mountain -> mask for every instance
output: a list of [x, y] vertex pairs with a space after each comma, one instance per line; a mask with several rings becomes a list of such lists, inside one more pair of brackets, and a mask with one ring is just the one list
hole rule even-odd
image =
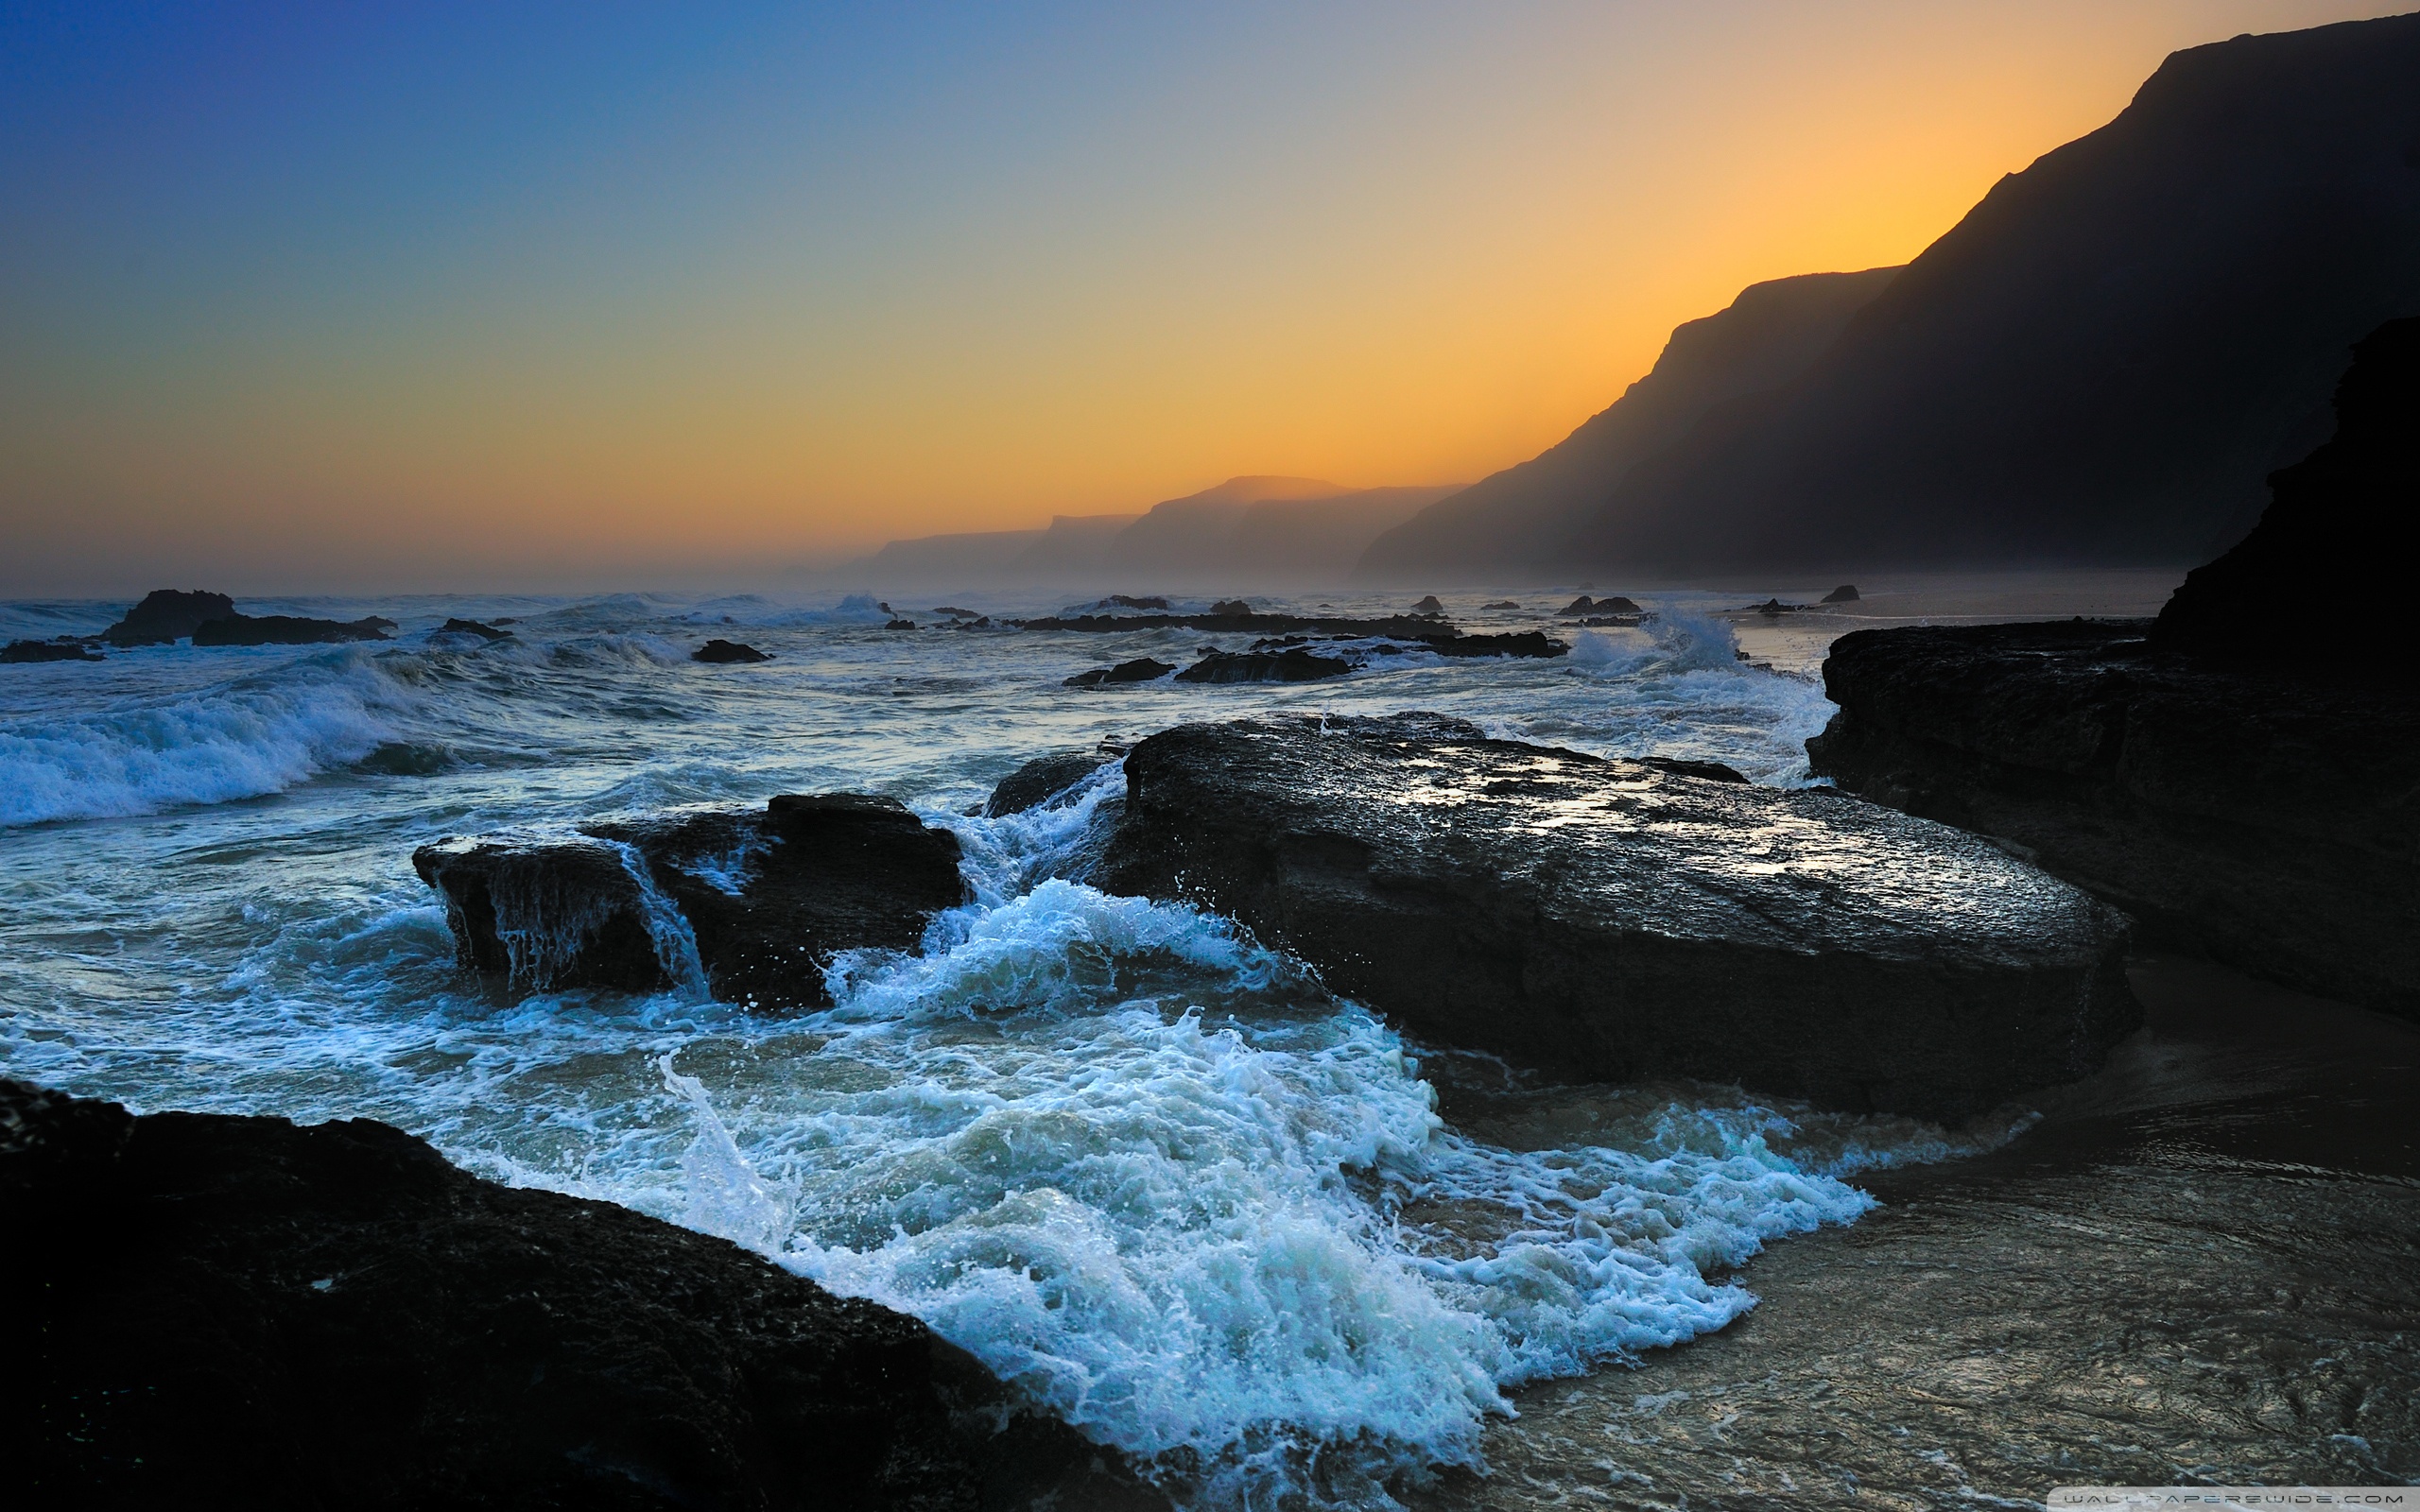
[[2349, 345], [2385, 319], [2420, 312], [2420, 14], [2234, 40], [2172, 54], [2113, 122], [2004, 179], [1965, 217], [1878, 292], [1796, 378], [1708, 407], [1675, 442], [1575, 483], [1494, 559], [1372, 557], [1369, 567], [1471, 570], [1515, 560], [1627, 570], [1639, 576], [1997, 564], [2169, 564], [2203, 559], [2244, 532], [2264, 504], [2263, 477], [2327, 435], [2329, 395]]
[[1752, 284], [1722, 311], [1675, 328], [1654, 368], [1614, 403], [1537, 458], [1499, 472], [1429, 507], [1376, 540], [1361, 561], [1364, 576], [1390, 577], [1467, 565], [1543, 566], [1550, 562], [1574, 519], [1603, 499], [1633, 463], [1678, 441], [1717, 404], [1778, 386], [1803, 373], [1899, 270], [1885, 266], [1861, 272], [1809, 274]]
[[1202, 589], [1233, 592], [1258, 585], [1341, 583], [1374, 539], [1461, 487], [1457, 485], [1352, 490], [1313, 479], [1247, 474], [1137, 514], [1055, 517], [1047, 529], [948, 535], [896, 541], [830, 576], [880, 588], [1098, 584], [1134, 590]]

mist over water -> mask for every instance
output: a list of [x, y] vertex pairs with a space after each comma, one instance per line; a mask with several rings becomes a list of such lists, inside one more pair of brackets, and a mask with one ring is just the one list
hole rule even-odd
[[[1723, 1326], [1754, 1301], [1727, 1273], [1767, 1242], [1865, 1211], [1856, 1170], [1959, 1154], [1996, 1136], [1808, 1113], [1713, 1087], [1550, 1090], [1414, 1042], [1215, 915], [1098, 893], [1080, 880], [1088, 833], [1124, 779], [1107, 766], [1075, 805], [989, 821], [964, 813], [1024, 759], [1197, 720], [1275, 710], [1460, 713], [1500, 734], [1602, 752], [1723, 760], [1767, 783], [1805, 781], [1804, 741], [1829, 713], [1804, 654], [1745, 665], [1713, 598], [1669, 602], [1646, 628], [1567, 631], [1574, 653], [1553, 662], [1388, 658], [1342, 680], [1301, 686], [1062, 688], [1082, 668], [1251, 639], [1170, 630], [1098, 635], [886, 631], [873, 602], [622, 597], [345, 603], [404, 623], [392, 644], [196, 651], [181, 645], [0, 672], [0, 1073], [136, 1106], [393, 1121], [488, 1176], [613, 1200], [736, 1241], [832, 1287], [916, 1314], [1093, 1437], [1133, 1453], [1184, 1500], [1205, 1505], [1380, 1504], [1432, 1466], [1475, 1461], [1480, 1422], [1513, 1383], [1621, 1359]], [[411, 849], [434, 839], [837, 789], [890, 793], [960, 835], [975, 900], [935, 920], [921, 957], [862, 953], [834, 963], [831, 1011], [753, 1015], [688, 988], [648, 998], [591, 991], [516, 999], [456, 968], [441, 907], [409, 869]], [[98, 628], [115, 606], [0, 606], [0, 634]], [[1439, 1117], [1439, 1077], [1494, 1078], [1484, 1124], [1454, 1128]], [[774, 662], [704, 667], [686, 654], [709, 635], [748, 640]], [[1465, 629], [1533, 628], [1561, 599], [1485, 614], [1449, 604]], [[518, 619], [507, 642], [431, 633], [451, 614]], [[1385, 613], [1401, 602], [1330, 595], [1325, 612]], [[957, 599], [990, 613], [1060, 605]]]

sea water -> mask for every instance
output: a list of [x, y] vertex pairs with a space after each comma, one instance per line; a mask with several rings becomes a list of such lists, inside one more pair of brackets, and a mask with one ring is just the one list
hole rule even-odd
[[[1250, 638], [1157, 629], [1098, 635], [994, 629], [892, 631], [871, 598], [302, 600], [246, 608], [399, 620], [391, 644], [113, 652], [105, 662], [0, 666], [0, 1074], [154, 1109], [387, 1119], [489, 1177], [611, 1200], [737, 1242], [829, 1287], [912, 1313], [981, 1358], [1031, 1401], [1132, 1455], [1184, 1503], [1205, 1506], [1382, 1505], [1440, 1465], [1478, 1465], [1478, 1426], [1521, 1382], [1613, 1365], [1722, 1327], [1754, 1303], [1730, 1272], [1766, 1243], [1865, 1211], [1858, 1169], [1956, 1155], [2000, 1136], [1820, 1114], [1716, 1086], [1548, 1089], [1481, 1058], [1420, 1044], [1217, 915], [1099, 892], [1080, 880], [1086, 843], [1123, 774], [1104, 766], [1071, 805], [994, 820], [971, 816], [995, 781], [1033, 755], [1130, 740], [1180, 722], [1273, 712], [1440, 710], [1505, 735], [1597, 752], [1718, 759], [1768, 784], [1807, 782], [1803, 743], [1829, 714], [1815, 670], [1821, 640], [1766, 634], [1751, 662], [1715, 596], [1668, 596], [1642, 628], [1559, 629], [1574, 650], [1552, 662], [1388, 657], [1341, 680], [1296, 686], [1063, 688], [1069, 674], [1141, 655], [1177, 662]], [[836, 790], [888, 793], [960, 836], [974, 901], [937, 919], [919, 955], [856, 953], [831, 967], [832, 1010], [771, 1017], [711, 1000], [693, 968], [669, 993], [520, 996], [458, 968], [442, 908], [408, 865], [421, 843]], [[124, 605], [0, 605], [0, 637], [96, 630]], [[1467, 629], [1535, 629], [1568, 591], [1515, 611], [1449, 604]], [[749, 641], [774, 661], [708, 667], [687, 657], [709, 635]], [[1369, 615], [1401, 609], [1393, 600], [1329, 594], [1259, 607]], [[1485, 1117], [1445, 1122], [1439, 1085], [1489, 1083]], [[438, 633], [450, 615], [513, 620], [510, 641]], [[994, 616], [1060, 603], [956, 597]], [[677, 918], [658, 946], [683, 965]]]

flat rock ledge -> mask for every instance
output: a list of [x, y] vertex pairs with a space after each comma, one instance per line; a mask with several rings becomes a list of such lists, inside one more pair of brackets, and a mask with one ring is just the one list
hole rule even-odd
[[472, 1177], [406, 1132], [364, 1119], [301, 1127], [282, 1119], [169, 1113], [135, 1118], [121, 1108], [0, 1081], [0, 1263], [12, 1302], [0, 1325], [19, 1401], [0, 1435], [26, 1505], [302, 1508], [857, 1508], [950, 1512], [1042, 1506], [1165, 1507], [1102, 1452], [1062, 1424], [1028, 1416], [983, 1366], [910, 1317], [832, 1294], [731, 1244], [611, 1205]]
[[1272, 718], [1180, 727], [1142, 741], [1126, 758], [1126, 810], [1092, 878], [1113, 891], [1195, 902], [1228, 915], [1316, 966], [1331, 987], [1384, 1012], [1414, 1034], [1586, 1082], [1680, 1076], [1732, 1083], [1831, 1108], [1960, 1122], [2030, 1090], [2087, 1075], [2141, 1018], [2122, 971], [2130, 926], [2119, 912], [1977, 837], [1834, 792], [1771, 789], [1488, 737], [1461, 720], [1409, 713], [1383, 718]]
[[1808, 747], [1814, 770], [1885, 804], [2001, 837], [2139, 919], [2147, 936], [2318, 994], [2420, 1018], [2420, 690], [2319, 662], [2271, 664], [2177, 654], [2150, 637], [2146, 621], [1872, 629], [1844, 636], [1832, 645], [1824, 675], [1839, 712]]
[[966, 900], [956, 836], [925, 825], [893, 799], [840, 794], [775, 796], [762, 812], [724, 811], [618, 825], [594, 825], [568, 838], [458, 838], [423, 847], [412, 857], [419, 876], [446, 898], [448, 918], [462, 962], [530, 993], [580, 987], [651, 992], [681, 986], [703, 987], [720, 1000], [770, 1009], [829, 1006], [822, 972], [839, 951], [867, 948], [915, 951], [934, 915]]

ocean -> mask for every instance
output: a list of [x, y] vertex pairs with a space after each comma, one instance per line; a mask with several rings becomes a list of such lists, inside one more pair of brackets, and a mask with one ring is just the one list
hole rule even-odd
[[[1095, 1439], [1125, 1452], [1189, 1506], [1388, 1506], [1444, 1467], [1478, 1468], [1484, 1426], [1525, 1383], [1613, 1368], [1728, 1325], [1756, 1304], [1738, 1269], [1763, 1247], [1870, 1211], [1859, 1174], [1978, 1155], [2025, 1127], [2023, 1108], [1964, 1130], [1826, 1114], [1716, 1085], [1551, 1088], [1496, 1061], [1417, 1042], [1219, 916], [1098, 892], [1080, 880], [1086, 831], [1123, 778], [1105, 766], [1075, 805], [990, 820], [973, 814], [995, 782], [1032, 756], [1132, 740], [1178, 723], [1274, 711], [1458, 713], [1499, 735], [1604, 754], [1715, 759], [1772, 785], [1809, 782], [1803, 744], [1829, 716], [1818, 669], [1830, 638], [1859, 624], [2155, 609], [2174, 574], [1910, 584], [1834, 613], [1737, 615], [1766, 593], [1637, 593], [1657, 617], [1639, 628], [1574, 629], [1550, 612], [1582, 589], [1447, 597], [1465, 630], [1553, 629], [1573, 650], [1557, 661], [1389, 658], [1336, 681], [1293, 685], [1063, 687], [1070, 674], [1147, 654], [1171, 662], [1251, 638], [1187, 631], [1025, 633], [999, 621], [1070, 607], [1069, 598], [1007, 593], [893, 601], [925, 628], [900, 632], [868, 594], [244, 600], [245, 611], [389, 616], [402, 627], [383, 644], [116, 651], [104, 662], [0, 666], [0, 1074], [134, 1107], [393, 1122], [483, 1176], [609, 1200], [733, 1240], [829, 1287], [914, 1314]], [[921, 955], [852, 954], [833, 964], [829, 1011], [760, 1015], [696, 991], [516, 995], [458, 969], [441, 902], [411, 871], [412, 849], [447, 835], [527, 832], [826, 790], [890, 794], [959, 836], [975, 901], [936, 919]], [[99, 630], [124, 603], [0, 604], [0, 640]], [[1412, 594], [1258, 597], [1255, 608], [1373, 615], [1403, 610]], [[711, 667], [687, 654], [710, 636], [748, 642], [773, 661]], [[436, 633], [454, 615], [513, 622], [498, 643]], [[994, 628], [941, 630], [940, 602], [993, 615]], [[1458, 1087], [1485, 1116], [1446, 1121]]]

